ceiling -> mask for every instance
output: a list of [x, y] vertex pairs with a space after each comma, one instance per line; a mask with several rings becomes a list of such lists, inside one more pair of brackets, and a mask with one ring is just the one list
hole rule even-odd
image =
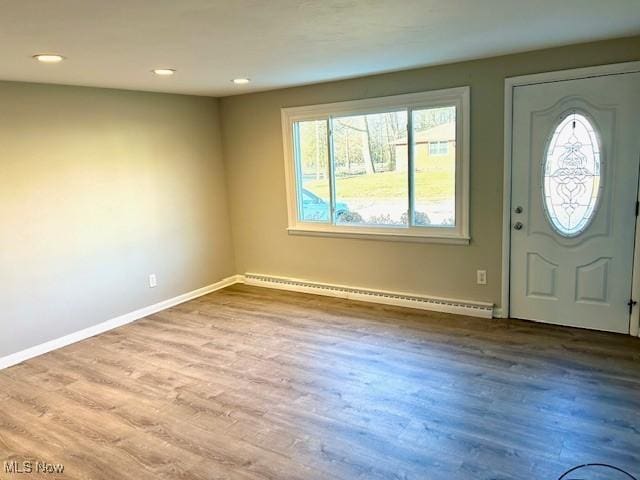
[[[0, 0], [0, 79], [219, 96], [305, 84], [593, 40], [640, 34], [640, 0], [226, 0]], [[37, 53], [60, 53], [69, 59], [57, 65], [42, 65], [30, 58]], [[151, 68], [177, 68], [174, 77], [159, 77], [150, 73]], [[236, 86], [230, 79], [250, 76], [250, 85]]]

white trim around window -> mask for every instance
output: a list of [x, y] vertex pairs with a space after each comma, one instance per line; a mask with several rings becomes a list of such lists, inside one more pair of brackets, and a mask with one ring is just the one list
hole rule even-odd
[[[470, 87], [459, 87], [450, 89], [309, 106], [283, 108], [281, 112], [284, 150], [289, 234], [326, 236], [456, 244], [468, 244], [470, 240], [469, 233], [469, 199]], [[455, 224], [448, 226], [386, 226], [337, 223], [333, 221], [301, 221], [299, 215], [296, 159], [294, 131], [297, 122], [327, 120], [329, 125], [332, 118], [353, 115], [376, 114], [403, 110], [407, 110], [407, 144], [413, 145], [412, 111], [439, 107], [456, 107], [455, 188]], [[408, 198], [409, 217], [413, 219], [414, 211], [413, 191], [414, 187], [413, 148], [407, 148], [408, 164]], [[335, 181], [333, 169], [334, 161], [332, 149], [331, 129], [329, 128], [328, 137], [329, 169], [332, 203], [330, 219], [335, 207]]]

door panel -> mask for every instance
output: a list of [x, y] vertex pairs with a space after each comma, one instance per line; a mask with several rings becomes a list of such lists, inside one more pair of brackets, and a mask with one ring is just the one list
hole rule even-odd
[[629, 302], [631, 292], [635, 228], [635, 205], [637, 197], [640, 154], [640, 72], [515, 87], [513, 100], [511, 273], [510, 296], [512, 317], [602, 330], [629, 333]]
[[610, 263], [612, 258], [600, 258], [587, 265], [578, 266], [576, 270], [576, 296], [575, 300], [578, 302], [593, 302], [608, 305], [608, 286], [610, 281], [608, 272]]

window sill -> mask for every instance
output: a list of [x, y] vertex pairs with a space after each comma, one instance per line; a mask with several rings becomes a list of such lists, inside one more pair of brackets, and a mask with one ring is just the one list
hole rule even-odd
[[378, 230], [372, 231], [371, 229], [363, 231], [362, 229], [336, 227], [335, 229], [317, 228], [310, 226], [288, 227], [288, 235], [315, 236], [374, 240], [426, 243], [458, 245], [469, 245], [470, 241], [470, 237], [457, 235], [435, 235], [431, 233], [423, 234], [412, 231], [403, 232], [396, 230], [387, 232]]

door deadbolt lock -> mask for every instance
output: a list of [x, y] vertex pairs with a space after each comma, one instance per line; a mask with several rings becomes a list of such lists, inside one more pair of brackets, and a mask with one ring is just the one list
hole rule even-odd
[[523, 228], [523, 224], [521, 222], [517, 222], [515, 223], [513, 228], [516, 230], [521, 230]]
[[519, 214], [523, 212], [523, 208], [521, 206], [517, 206], [514, 211], [515, 211], [516, 214]]

